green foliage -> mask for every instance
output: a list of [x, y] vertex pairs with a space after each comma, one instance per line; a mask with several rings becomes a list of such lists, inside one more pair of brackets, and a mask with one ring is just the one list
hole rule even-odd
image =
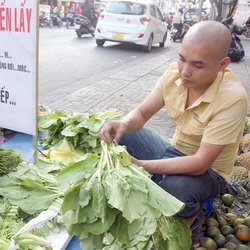
[[10, 174], [0, 177], [0, 194], [7, 199], [12, 205], [16, 205], [23, 211], [28, 214], [33, 215], [37, 213], [45, 210], [53, 203], [55, 199], [61, 196], [59, 192], [58, 193], [57, 181], [54, 175], [47, 172], [47, 170], [33, 165], [28, 165], [21, 163], [17, 168], [16, 172], [11, 172]]
[[22, 162], [22, 159], [20, 154], [16, 152], [12, 149], [10, 149], [0, 148], [0, 176], [7, 174], [15, 170], [18, 164]]
[[61, 220], [66, 226], [68, 232], [72, 235], [79, 235], [82, 249], [92, 249], [96, 246], [103, 249], [132, 249], [145, 250], [147, 249], [168, 250], [176, 249], [185, 250], [189, 248], [191, 243], [190, 229], [182, 219], [174, 215], [184, 207], [184, 204], [166, 192], [152, 181], [149, 175], [144, 169], [132, 164], [129, 156], [124, 146], [116, 146], [112, 143], [108, 144], [101, 142], [102, 150], [100, 156], [90, 153], [85, 155], [84, 159], [76, 163], [73, 163], [62, 169], [58, 175], [59, 191], [64, 193], [64, 200], [62, 206], [62, 215]]
[[45, 149], [49, 149], [50, 147], [55, 145], [65, 138], [72, 144], [77, 151], [81, 151], [83, 153], [100, 152], [100, 142], [99, 133], [102, 126], [107, 120], [112, 119], [116, 119], [121, 118], [122, 113], [115, 110], [109, 110], [102, 113], [93, 113], [89, 114], [77, 113], [73, 113], [72, 115], [68, 115], [61, 111], [56, 111], [56, 112], [42, 117], [39, 121], [38, 126], [39, 130], [45, 132], [43, 136], [39, 141], [39, 145], [43, 146]]

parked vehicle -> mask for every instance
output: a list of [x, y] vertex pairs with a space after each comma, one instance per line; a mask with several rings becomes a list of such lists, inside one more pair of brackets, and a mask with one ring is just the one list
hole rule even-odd
[[55, 12], [57, 11], [52, 11], [50, 15], [51, 23], [52, 21], [52, 26], [58, 26], [56, 27], [61, 28], [63, 23], [62, 22], [62, 18], [60, 14], [61, 13]]
[[123, 43], [129, 43], [134, 44], [141, 45], [145, 52], [149, 52], [151, 49], [153, 44], [159, 43], [160, 47], [164, 47], [165, 43], [167, 39], [167, 23], [165, 22], [161, 11], [157, 5], [153, 3], [149, 2], [143, 2], [135, 0], [112, 0], [108, 2], [99, 18], [95, 32], [95, 36], [96, 42], [98, 46], [103, 46], [106, 41], [109, 41]]
[[233, 17], [231, 16], [229, 17], [223, 21], [221, 22], [230, 30], [232, 38], [230, 47], [228, 55], [230, 58], [232, 62], [237, 62], [241, 60], [245, 55], [245, 52], [243, 46], [239, 37], [239, 35], [241, 35], [245, 32], [245, 28], [238, 26], [233, 24]]
[[189, 29], [193, 24], [193, 22], [187, 21], [183, 21], [183, 22], [176, 24], [178, 23], [174, 23], [173, 26], [173, 28], [170, 34], [171, 40], [173, 40], [173, 42], [176, 42], [178, 39], [181, 43], [185, 35]]
[[73, 26], [75, 25], [76, 12], [73, 10], [69, 10], [69, 11], [66, 15], [65, 19], [66, 23], [66, 28], [70, 28], [68, 27]]
[[41, 13], [43, 14], [39, 15], [39, 27], [47, 27], [51, 28], [53, 24], [52, 23], [49, 19], [45, 14], [46, 13]]
[[246, 22], [245, 22], [242, 24], [244, 29], [245, 29], [243, 33], [243, 35], [244, 35], [248, 38], [250, 38], [250, 24], [246, 24]]

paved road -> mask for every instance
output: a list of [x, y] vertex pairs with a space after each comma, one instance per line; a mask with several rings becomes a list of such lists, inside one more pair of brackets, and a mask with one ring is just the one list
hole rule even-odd
[[[120, 110], [125, 114], [142, 101], [144, 97], [148, 94], [156, 82], [170, 63], [175, 60], [178, 54], [178, 50], [179, 46], [172, 47], [171, 46], [161, 54], [154, 55], [154, 54], [142, 62], [135, 61], [131, 61], [119, 67], [119, 72], [115, 71], [104, 72], [103, 74], [97, 75], [76, 83], [77, 90], [72, 93], [70, 85], [53, 93], [53, 101], [49, 101], [52, 98], [48, 98], [48, 102], [44, 103], [49, 106], [52, 110], [61, 109], [68, 113], [77, 112], [82, 112], [87, 113], [103, 111], [113, 108], [116, 108]], [[246, 53], [246, 55], [242, 61], [237, 63], [231, 63], [229, 68], [233, 69], [242, 81], [250, 97], [250, 39], [242, 38], [243, 43]], [[153, 128], [163, 134], [168, 135], [172, 135], [174, 128], [174, 126], [165, 111], [162, 110], [152, 118], [148, 124], [149, 127]], [[61, 91], [71, 93], [68, 95], [62, 95]]]
[[[168, 40], [165, 48], [159, 48], [159, 45], [154, 46], [150, 54], [143, 52], [141, 47], [134, 45], [106, 42], [103, 48], [97, 46], [94, 38], [90, 35], [85, 35], [79, 39], [76, 35], [74, 29], [67, 29], [64, 27], [60, 29], [56, 27], [51, 29], [40, 28], [39, 51], [39, 103], [46, 103], [54, 101], [54, 97], [58, 98], [57, 94], [60, 88], [60, 98], [77, 90], [86, 84], [90, 84], [120, 71], [132, 61], [137, 64], [145, 61], [152, 57], [162, 53], [174, 47], [178, 46], [178, 44], [173, 43]], [[70, 85], [70, 89], [66, 87]]]

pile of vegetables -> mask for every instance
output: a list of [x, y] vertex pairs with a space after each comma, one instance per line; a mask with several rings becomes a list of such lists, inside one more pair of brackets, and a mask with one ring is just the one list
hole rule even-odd
[[[52, 204], [60, 207], [62, 203], [62, 194], [59, 193], [56, 177], [56, 174], [62, 167], [38, 160], [37, 165], [28, 165], [24, 162], [20, 163], [15, 169], [15, 171], [1, 177], [0, 178], [0, 249], [4, 250], [9, 248], [11, 242], [11, 238], [33, 217], [36, 217], [39, 213], [47, 209]], [[51, 227], [51, 221], [41, 229], [37, 229], [15, 237], [15, 242], [19, 250], [27, 250], [42, 249], [47, 250], [51, 249], [51, 244], [45, 237], [49, 235], [49, 231], [53, 230], [58, 232], [58, 226], [55, 222]]]
[[189, 228], [183, 220], [174, 215], [183, 208], [184, 204], [170, 195], [149, 179], [148, 173], [143, 169], [132, 164], [129, 156], [126, 150], [123, 146], [116, 146], [112, 143], [108, 144], [101, 142], [102, 150], [100, 157], [96, 154], [87, 153], [83, 160], [69, 165], [61, 170], [58, 175], [59, 190], [65, 193], [62, 206], [62, 220], [65, 225], [70, 235], [76, 235], [80, 237], [81, 245], [83, 249], [94, 249], [94, 245], [98, 248], [111, 250], [128, 249], [139, 249], [137, 250], [155, 249], [170, 250], [175, 249], [184, 250], [189, 249], [191, 242], [191, 237]]
[[11, 149], [0, 148], [0, 176], [7, 174], [13, 171], [14, 171], [18, 164], [22, 162], [22, 159], [20, 154]]
[[[91, 249], [95, 247], [105, 250], [127, 250], [131, 249], [144, 250], [170, 250], [174, 249], [187, 250], [191, 244], [191, 232], [184, 220], [174, 215], [183, 208], [184, 204], [164, 191], [150, 179], [150, 175], [142, 168], [132, 164], [125, 147], [105, 143], [99, 139], [99, 133], [102, 126], [108, 119], [117, 119], [121, 118], [121, 113], [113, 110], [102, 113], [94, 113], [89, 115], [80, 113], [69, 115], [59, 111], [41, 117], [38, 124], [39, 130], [43, 132], [43, 136], [39, 142], [46, 150], [41, 153], [36, 165], [27, 165], [22, 161], [13, 171], [0, 177], [0, 216], [6, 221], [6, 211], [10, 208], [11, 214], [15, 210], [16, 219], [18, 218], [25, 223], [30, 216], [36, 217], [42, 211], [48, 209], [52, 204], [62, 209], [59, 214], [49, 225], [49, 230], [57, 230], [59, 224], [65, 225], [69, 235], [78, 235], [83, 249]], [[20, 249], [27, 250], [32, 249], [49, 249], [49, 243], [38, 233], [31, 231], [27, 235], [30, 245], [20, 246]], [[8, 244], [11, 236], [17, 232], [15, 230], [0, 240]], [[41, 238], [36, 246], [31, 240], [34, 235]], [[46, 227], [41, 231], [45, 234], [49, 232]], [[21, 235], [19, 239], [24, 239], [25, 235]]]
[[46, 149], [48, 149], [62, 141], [65, 137], [69, 143], [71, 143], [76, 151], [80, 151], [82, 154], [91, 152], [96, 153], [100, 153], [100, 142], [99, 133], [102, 126], [107, 120], [112, 119], [117, 119], [122, 117], [122, 113], [115, 110], [109, 110], [105, 112], [101, 113], [93, 113], [89, 114], [79, 113], [73, 113], [71, 116], [59, 110], [45, 116], [44, 116], [39, 120], [38, 127], [40, 131], [44, 132], [43, 137], [39, 141], [39, 145]]

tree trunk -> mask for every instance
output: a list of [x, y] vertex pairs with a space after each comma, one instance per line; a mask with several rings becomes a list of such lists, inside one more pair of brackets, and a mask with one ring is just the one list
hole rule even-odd
[[216, 12], [215, 21], [221, 22], [222, 20], [222, 0], [210, 0], [211, 5], [215, 8]]

